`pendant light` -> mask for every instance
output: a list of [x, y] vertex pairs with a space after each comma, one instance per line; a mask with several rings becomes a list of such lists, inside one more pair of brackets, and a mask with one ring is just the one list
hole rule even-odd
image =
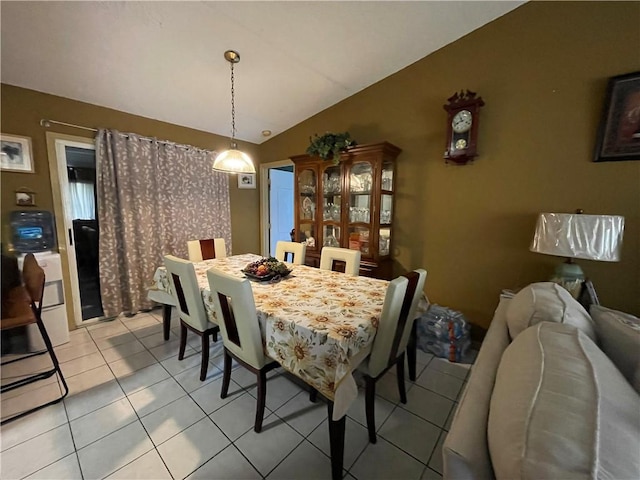
[[232, 131], [230, 149], [222, 152], [215, 158], [213, 165], [213, 170], [229, 173], [255, 173], [255, 168], [251, 159], [247, 154], [237, 149], [237, 145], [235, 141], [235, 128], [234, 75], [234, 65], [240, 61], [240, 56], [238, 52], [231, 50], [224, 52], [224, 58], [231, 64], [231, 99]]

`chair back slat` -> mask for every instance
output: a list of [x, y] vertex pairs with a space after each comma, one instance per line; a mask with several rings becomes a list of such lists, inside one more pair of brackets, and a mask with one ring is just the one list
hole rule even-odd
[[42, 310], [42, 301], [44, 292], [45, 278], [44, 270], [41, 268], [33, 254], [29, 253], [24, 257], [22, 275], [25, 287], [31, 299], [34, 312], [39, 318]]
[[202, 257], [203, 260], [213, 259], [216, 258], [216, 254], [215, 243], [213, 239], [207, 239], [205, 240], [199, 240]]
[[213, 239], [205, 239], [188, 241], [187, 243], [189, 260], [193, 262], [200, 262], [206, 260], [217, 258], [226, 258], [226, 247], [224, 238], [215, 238]]
[[264, 351], [259, 321], [250, 281], [244, 278], [227, 274], [215, 268], [210, 268], [207, 273], [215, 314], [220, 326], [220, 331], [226, 349], [246, 363], [257, 369], [261, 369], [267, 362]]
[[180, 318], [186, 323], [197, 330], [203, 332], [212, 326], [204, 308], [204, 304], [196, 276], [194, 266], [192, 262], [169, 255], [164, 257], [165, 266], [169, 275], [171, 290]]
[[413, 298], [409, 304], [406, 323], [405, 324], [398, 351], [398, 355], [406, 350], [414, 323], [418, 315], [418, 309], [420, 301], [424, 294], [424, 290], [427, 274], [426, 270], [422, 269], [417, 269], [404, 275], [410, 275], [415, 272], [419, 275], [413, 296]]
[[302, 243], [293, 242], [285, 241], [278, 241], [276, 245], [276, 249], [275, 258], [283, 262], [287, 261], [287, 254], [291, 254], [292, 258], [291, 263], [299, 265], [304, 264], [306, 252], [306, 244]]
[[223, 317], [223, 322], [226, 332], [226, 336], [230, 342], [231, 342], [241, 349], [242, 347], [241, 341], [239, 335], [238, 328], [233, 310], [229, 304], [228, 297], [218, 292], [218, 300], [219, 300]]
[[361, 256], [361, 252], [358, 250], [353, 250], [344, 248], [332, 247], [323, 247], [321, 252], [320, 269], [325, 270], [333, 270], [334, 261], [340, 261], [345, 262], [345, 273], [350, 275], [357, 276], [359, 275]]
[[173, 285], [175, 286], [175, 290], [178, 301], [178, 305], [181, 312], [186, 313], [184, 314], [189, 315], [189, 311], [180, 279], [180, 276], [172, 272], [171, 274], [173, 281]]

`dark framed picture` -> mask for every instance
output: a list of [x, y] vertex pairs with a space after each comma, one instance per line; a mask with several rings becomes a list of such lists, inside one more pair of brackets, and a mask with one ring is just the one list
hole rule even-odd
[[5, 171], [9, 171], [25, 173], [33, 173], [34, 169], [31, 152], [31, 138], [6, 134], [2, 133], [0, 136], [0, 168]]
[[640, 71], [614, 77], [609, 80], [603, 114], [599, 128], [594, 159], [595, 162], [630, 160], [640, 160]]

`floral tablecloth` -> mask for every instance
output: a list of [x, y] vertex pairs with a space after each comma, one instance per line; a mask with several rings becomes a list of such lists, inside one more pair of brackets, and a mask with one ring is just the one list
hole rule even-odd
[[[287, 265], [294, 270], [288, 277], [276, 283], [251, 281], [259, 321], [264, 341], [265, 352], [280, 363], [284, 368], [315, 388], [328, 398], [335, 401], [334, 418], [340, 418], [358, 393], [351, 371], [370, 349], [381, 314], [388, 281], [366, 277], [355, 277], [301, 265]], [[195, 269], [206, 310], [212, 320], [213, 306], [206, 273], [209, 268], [214, 267], [229, 274], [244, 277], [241, 271], [247, 264], [262, 257], [257, 255], [247, 254], [195, 263]], [[159, 267], [154, 276], [154, 289], [170, 292], [169, 281], [164, 267]]]

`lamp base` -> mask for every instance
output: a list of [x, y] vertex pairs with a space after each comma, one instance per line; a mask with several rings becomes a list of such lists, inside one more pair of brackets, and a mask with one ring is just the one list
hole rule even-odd
[[580, 266], [569, 259], [565, 262], [557, 266], [553, 278], [550, 280], [562, 286], [571, 293], [572, 296], [577, 299], [581, 292], [585, 277], [583, 272]]

